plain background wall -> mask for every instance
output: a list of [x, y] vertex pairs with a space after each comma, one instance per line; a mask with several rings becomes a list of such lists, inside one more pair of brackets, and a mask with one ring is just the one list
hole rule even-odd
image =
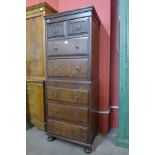
[[[104, 134], [106, 134], [108, 130], [109, 124], [109, 114], [106, 113], [110, 110], [109, 96], [110, 70], [110, 43], [111, 27], [110, 29], [111, 23], [111, 0], [44, 0], [57, 10], [59, 12], [63, 12], [63, 11], [75, 9], [88, 6], [94, 5], [95, 8], [99, 16], [101, 21], [100, 32], [100, 60], [99, 67], [100, 71], [99, 75], [100, 81], [100, 87], [99, 85], [100, 92], [99, 99], [100, 115], [99, 119], [100, 125], [100, 132]], [[27, 0], [27, 6], [33, 5], [39, 3], [44, 1], [42, 0]]]

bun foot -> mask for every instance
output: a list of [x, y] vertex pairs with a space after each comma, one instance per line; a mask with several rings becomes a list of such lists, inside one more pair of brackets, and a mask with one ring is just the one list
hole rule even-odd
[[55, 140], [57, 138], [50, 136], [48, 136], [47, 139], [50, 143], [51, 142]]
[[92, 152], [92, 148], [88, 146], [87, 145], [84, 149], [84, 152], [87, 153], [91, 153]]

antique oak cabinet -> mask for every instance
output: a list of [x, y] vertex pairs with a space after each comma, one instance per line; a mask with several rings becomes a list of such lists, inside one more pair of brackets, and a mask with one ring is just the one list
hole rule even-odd
[[29, 121], [39, 129], [44, 131], [44, 90], [45, 70], [45, 26], [44, 15], [50, 14], [54, 12], [56, 12], [53, 8], [46, 3], [42, 3], [29, 7], [27, 7], [26, 12], [26, 78], [27, 82], [26, 82], [27, 112], [27, 120]]
[[99, 69], [98, 65], [99, 63], [99, 31], [100, 21], [94, 7], [89, 7], [65, 12], [61, 13], [57, 13], [53, 15], [45, 16], [46, 28], [46, 71], [47, 69], [46, 76], [47, 75], [45, 83], [46, 101], [46, 129], [48, 136], [48, 141], [52, 141], [56, 138], [58, 138], [66, 140], [83, 145], [85, 152], [90, 153], [92, 150], [91, 146], [94, 139], [98, 132], [98, 99]]

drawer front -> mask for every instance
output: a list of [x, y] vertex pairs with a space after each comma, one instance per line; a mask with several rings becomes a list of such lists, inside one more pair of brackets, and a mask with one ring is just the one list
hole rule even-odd
[[64, 22], [61, 22], [57, 23], [51, 24], [47, 26], [47, 37], [49, 38], [58, 37], [65, 36]]
[[48, 56], [59, 55], [67, 55], [71, 54], [73, 55], [84, 54], [88, 54], [89, 50], [89, 38], [87, 37], [80, 37], [82, 38], [77, 38], [61, 40], [49, 40], [48, 43]]
[[71, 20], [70, 19], [67, 23], [67, 31], [68, 35], [71, 35], [85, 33], [89, 33], [89, 24], [90, 26], [89, 22], [89, 18], [87, 16], [86, 18], [82, 18]]
[[71, 89], [64, 89], [53, 87], [47, 87], [47, 98], [50, 100], [54, 100], [68, 102], [74, 104], [88, 104], [88, 90]]
[[87, 124], [88, 122], [88, 108], [84, 108], [73, 106], [64, 105], [57, 103], [50, 103], [52, 102], [48, 103], [48, 114], [49, 118], [50, 116], [61, 119], [69, 121], [73, 121], [75, 122]]
[[56, 76], [67, 78], [75, 78], [84, 79], [88, 78], [88, 58], [78, 59], [65, 59], [61, 58], [63, 59], [54, 59], [48, 60], [48, 70], [47, 68], [48, 76], [49, 76], [58, 77]]
[[47, 130], [49, 133], [53, 133], [53, 134], [61, 136], [72, 139], [84, 142], [87, 142], [87, 134], [88, 128], [86, 127], [79, 126], [63, 122], [52, 120], [48, 120]]

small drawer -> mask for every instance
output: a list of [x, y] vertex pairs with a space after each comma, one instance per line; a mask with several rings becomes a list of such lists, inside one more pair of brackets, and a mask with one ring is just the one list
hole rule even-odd
[[47, 50], [48, 52], [48, 56], [61, 55], [73, 55], [88, 54], [89, 50], [89, 38], [87, 37], [80, 37], [78, 38], [67, 39], [59, 40], [48, 40]]
[[64, 105], [57, 103], [53, 103], [49, 102], [48, 105], [48, 116], [51, 117], [49, 116], [53, 117], [69, 121], [77, 122], [78, 123], [82, 123], [87, 125], [88, 121], [88, 108], [78, 107], [74, 106]]
[[68, 35], [72, 35], [84, 33], [89, 33], [89, 28], [90, 30], [89, 26], [90, 24], [89, 23], [89, 19], [87, 16], [86, 18], [82, 18], [71, 20], [70, 19], [67, 23], [67, 33]]
[[62, 22], [58, 22], [60, 23], [54, 23], [47, 26], [47, 37], [49, 38], [58, 37], [65, 36], [65, 31], [64, 26], [65, 28], [64, 24], [66, 23]]
[[87, 142], [87, 134], [88, 128], [86, 127], [79, 126], [64, 122], [57, 121], [53, 120], [48, 120], [47, 126], [47, 130], [48, 132], [59, 136], [63, 136], [63, 137], [72, 139], [77, 140], [83, 142]]
[[65, 89], [59, 88], [48, 86], [47, 87], [47, 97], [50, 101], [51, 100], [61, 101], [74, 104], [88, 104], [88, 90], [74, 89]]
[[48, 60], [48, 64], [47, 71], [48, 76], [57, 77], [70, 78], [87, 79], [88, 77], [88, 58], [80, 58], [82, 59], [75, 58], [69, 59], [61, 58], [57, 58], [59, 59], [54, 59]]

